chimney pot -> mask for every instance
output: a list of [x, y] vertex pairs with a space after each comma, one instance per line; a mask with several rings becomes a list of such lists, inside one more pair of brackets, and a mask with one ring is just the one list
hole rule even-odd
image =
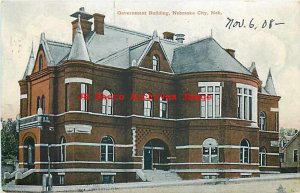
[[163, 33], [164, 39], [166, 39], [173, 40], [174, 38], [174, 33], [170, 32], [165, 32]]
[[175, 35], [176, 37], [177, 42], [182, 43], [183, 43], [184, 39], [185, 40], [184, 36], [185, 38], [185, 34], [177, 34]]

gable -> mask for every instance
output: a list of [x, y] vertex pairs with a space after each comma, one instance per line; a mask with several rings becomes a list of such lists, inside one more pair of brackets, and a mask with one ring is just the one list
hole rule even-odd
[[167, 59], [161, 46], [158, 42], [154, 42], [150, 49], [143, 59], [140, 65], [140, 67], [149, 68], [147, 69], [152, 69], [153, 67], [152, 61], [153, 57], [153, 56], [157, 56], [159, 59], [159, 67], [160, 71], [166, 72], [173, 73], [173, 72]]
[[47, 68], [48, 64], [47, 66], [47, 63], [45, 55], [42, 45], [40, 45], [37, 55], [34, 65], [34, 67], [32, 73], [34, 73], [39, 72], [39, 71], [44, 69]]

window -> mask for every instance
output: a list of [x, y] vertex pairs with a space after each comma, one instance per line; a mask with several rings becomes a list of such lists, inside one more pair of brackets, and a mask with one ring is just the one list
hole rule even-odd
[[66, 146], [65, 145], [66, 141], [64, 137], [62, 137], [60, 143], [61, 144], [60, 151], [60, 160], [61, 162], [65, 162], [66, 160]]
[[240, 162], [243, 163], [250, 163], [250, 145], [248, 141], [249, 140], [243, 139], [241, 142], [240, 147], [241, 145], [240, 150]]
[[166, 98], [164, 97], [160, 97], [160, 117], [163, 118], [167, 118], [168, 116], [168, 103]]
[[252, 120], [253, 108], [253, 103], [252, 98], [253, 94], [252, 89], [248, 88], [246, 88], [238, 87], [237, 90], [238, 104], [237, 113], [237, 117], [241, 119], [250, 120]]
[[69, 103], [68, 94], [69, 90], [68, 92], [69, 87], [69, 83], [65, 84], [65, 112], [69, 111]]
[[103, 184], [109, 184], [114, 183], [114, 176], [112, 175], [103, 175]]
[[43, 111], [44, 114], [45, 111], [45, 99], [44, 95], [42, 95], [41, 102], [41, 107]]
[[264, 112], [260, 112], [259, 119], [259, 128], [261, 131], [265, 131], [266, 129], [266, 114]]
[[154, 55], [152, 59], [153, 69], [153, 70], [157, 71], [161, 70], [159, 68], [159, 57]]
[[260, 166], [266, 166], [266, 149], [263, 147], [259, 149], [259, 162]]
[[200, 92], [198, 93], [200, 96], [200, 117], [203, 118], [217, 118], [221, 117], [221, 87], [219, 82], [211, 82], [206, 83], [202, 82], [199, 82], [198, 84]]
[[114, 146], [113, 139], [109, 136], [105, 136], [101, 141], [100, 147], [101, 161], [106, 162], [113, 162], [114, 160]]
[[298, 151], [299, 150], [295, 149], [293, 151], [293, 158], [294, 162], [298, 162]]
[[40, 96], [38, 96], [37, 98], [36, 109], [37, 113], [39, 108], [40, 108], [41, 104]]
[[204, 164], [205, 163], [215, 163], [219, 162], [218, 151], [218, 144], [216, 140], [212, 138], [207, 138], [203, 143], [203, 150], [202, 154]]
[[59, 183], [60, 185], [64, 185], [64, 175], [59, 175]]
[[34, 168], [35, 156], [35, 143], [33, 138], [31, 137], [27, 137], [24, 142], [25, 149], [24, 150], [24, 161], [27, 163], [25, 163], [27, 168], [29, 169]]
[[112, 93], [107, 90], [105, 90], [103, 91], [102, 106], [102, 112], [103, 114], [107, 114], [109, 115], [113, 113], [112, 110], [113, 110], [112, 106], [113, 102], [113, 97]]
[[81, 104], [81, 109], [79, 110], [84, 111], [88, 111], [88, 84], [82, 83], [81, 86], [81, 98], [80, 96]]
[[39, 71], [41, 71], [43, 66], [43, 59], [41, 54], [39, 57]]
[[153, 116], [153, 108], [152, 110], [153, 105], [152, 94], [150, 93], [146, 93], [144, 96], [144, 116], [148, 116], [149, 117]]
[[275, 130], [278, 131], [279, 131], [279, 113], [277, 112], [275, 112]]

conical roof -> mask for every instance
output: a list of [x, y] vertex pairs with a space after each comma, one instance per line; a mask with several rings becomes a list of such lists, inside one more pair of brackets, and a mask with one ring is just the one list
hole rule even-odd
[[271, 70], [269, 70], [268, 77], [266, 81], [265, 87], [264, 87], [265, 89], [270, 95], [277, 96], [275, 89], [274, 84], [272, 79]]
[[74, 40], [71, 49], [68, 59], [69, 60], [81, 60], [90, 61], [90, 59], [87, 48], [83, 35], [82, 29], [81, 28], [80, 19], [80, 15], [78, 15], [78, 24], [74, 38]]
[[35, 60], [34, 57], [33, 48], [33, 44], [31, 50], [31, 51], [27, 65], [25, 72], [23, 76], [23, 80], [25, 80], [27, 75], [30, 75], [33, 69]]

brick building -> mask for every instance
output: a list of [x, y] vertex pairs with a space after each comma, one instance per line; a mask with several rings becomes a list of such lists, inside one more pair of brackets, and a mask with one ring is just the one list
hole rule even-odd
[[47, 173], [49, 152], [51, 173], [55, 184], [85, 184], [152, 180], [161, 175], [177, 176], [183, 179], [212, 178], [230, 178], [258, 176], [262, 173], [275, 173], [279, 171], [278, 146], [278, 104], [280, 97], [276, 94], [270, 71], [264, 87], [258, 76], [254, 62], [249, 69], [245, 67], [235, 58], [235, 51], [231, 49], [224, 49], [212, 36], [189, 43], [184, 43], [184, 35], [167, 32], [163, 33], [163, 37], [159, 37], [156, 31], [149, 35], [106, 24], [102, 14], [89, 14], [82, 8], [70, 16], [77, 18], [72, 23], [73, 40], [72, 45], [46, 39], [45, 34], [41, 34], [40, 42], [35, 58], [32, 50], [23, 79], [19, 81], [20, 89], [20, 115], [18, 119], [19, 141], [19, 170], [13, 174], [7, 174], [6, 179], [15, 177], [18, 184], [41, 184], [42, 174]]

